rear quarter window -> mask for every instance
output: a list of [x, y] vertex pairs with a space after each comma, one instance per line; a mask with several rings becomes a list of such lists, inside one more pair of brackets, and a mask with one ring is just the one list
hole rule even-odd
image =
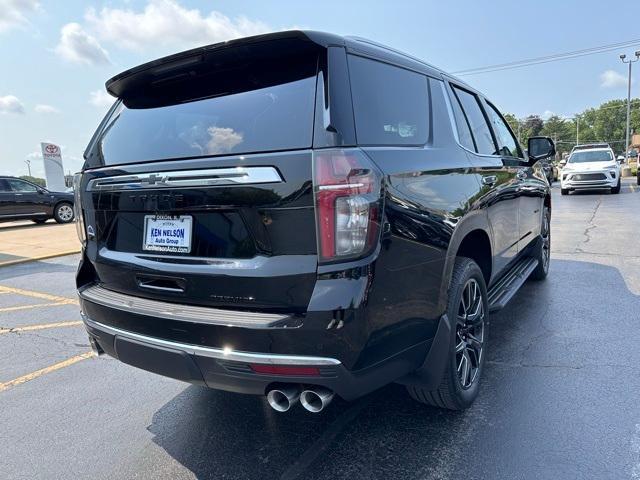
[[428, 79], [424, 75], [384, 63], [349, 54], [349, 65], [357, 140], [359, 145], [424, 145], [428, 139], [430, 110], [429, 106]]

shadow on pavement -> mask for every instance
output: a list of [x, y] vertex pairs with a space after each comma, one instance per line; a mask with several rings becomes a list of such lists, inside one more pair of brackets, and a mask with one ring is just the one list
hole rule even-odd
[[[327, 478], [627, 478], [632, 468], [628, 442], [637, 434], [628, 414], [638, 408], [631, 392], [640, 390], [640, 377], [629, 366], [640, 364], [638, 319], [640, 298], [630, 292], [617, 269], [589, 262], [553, 261], [550, 277], [544, 282], [528, 282], [506, 309], [491, 317], [490, 347], [480, 397], [469, 410], [462, 412], [443, 411], [418, 404], [409, 398], [403, 387], [393, 384], [350, 404], [337, 399], [322, 414], [309, 414], [298, 405], [285, 414], [274, 412], [261, 397], [246, 396], [190, 386], [155, 413], [149, 428], [154, 442], [198, 478], [295, 478], [302, 473], [304, 479]], [[616, 318], [609, 315], [615, 301]]]
[[[70, 274], [74, 279], [77, 268], [78, 261], [74, 261], [69, 264], [57, 263], [50, 261], [31, 261], [27, 263], [16, 265], [10, 265], [3, 267], [0, 266], [0, 282], [7, 279], [15, 279], [15, 278], [27, 275], [33, 275], [41, 273], [59, 273]], [[42, 290], [43, 285], [34, 285], [32, 289], [35, 290]], [[75, 257], [78, 255], [74, 254], [72, 255]]]

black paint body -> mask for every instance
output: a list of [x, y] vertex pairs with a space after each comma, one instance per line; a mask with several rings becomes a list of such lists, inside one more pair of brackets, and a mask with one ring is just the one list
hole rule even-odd
[[[54, 192], [24, 180], [11, 177], [0, 177], [0, 221], [31, 220], [46, 220], [54, 217], [55, 207], [62, 202], [73, 204], [74, 198], [73, 193], [61, 192]], [[28, 185], [30, 189], [29, 191], [12, 191], [12, 190], [7, 180], [18, 180]]]
[[[88, 241], [78, 273], [79, 290], [97, 282], [106, 288], [131, 295], [173, 302], [242, 310], [288, 313], [287, 324], [263, 330], [212, 325], [188, 324], [116, 311], [83, 300], [82, 310], [95, 321], [140, 334], [190, 344], [222, 348], [229, 345], [236, 351], [330, 357], [342, 362], [327, 378], [299, 379], [228, 371], [220, 361], [196, 362], [200, 377], [182, 379], [234, 391], [262, 394], [271, 382], [302, 381], [331, 387], [345, 398], [353, 398], [421, 369], [429, 371], [428, 354], [445, 313], [453, 263], [462, 242], [470, 236], [486, 238], [489, 247], [483, 268], [488, 285], [494, 283], [540, 234], [542, 207], [549, 197], [549, 187], [539, 166], [514, 159], [473, 153], [459, 145], [452, 117], [448, 82], [458, 82], [430, 66], [390, 50], [363, 41], [312, 32], [287, 32], [250, 39], [253, 43], [288, 37], [320, 52], [313, 149], [185, 159], [106, 166], [100, 155], [99, 141], [102, 124], [88, 148], [82, 186], [85, 223], [95, 228], [95, 239]], [[373, 254], [352, 262], [323, 265], [318, 264], [312, 171], [313, 151], [328, 147], [359, 147], [383, 173], [383, 212], [381, 233]], [[357, 54], [426, 75], [430, 93], [430, 130], [427, 144], [407, 147], [358, 145], [354, 123], [346, 54]], [[125, 192], [84, 192], [89, 180], [123, 174], [240, 166], [276, 166], [285, 182], [275, 184]], [[194, 216], [194, 246], [191, 253], [169, 259], [142, 251], [142, 217], [148, 213], [187, 214]], [[125, 99], [145, 82], [145, 70], [163, 63], [166, 59], [123, 73], [107, 84], [111, 92]], [[136, 279], [139, 275], [178, 278], [186, 285], [184, 293], [156, 293], [139, 288]], [[112, 336], [89, 329], [107, 353], [117, 356]], [[485, 176], [497, 176], [495, 185], [482, 184]], [[193, 51], [171, 57], [172, 61], [193, 56]]]

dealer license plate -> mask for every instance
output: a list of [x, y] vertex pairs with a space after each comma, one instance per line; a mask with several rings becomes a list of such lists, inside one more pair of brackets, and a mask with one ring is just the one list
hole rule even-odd
[[191, 216], [174, 216], [146, 215], [144, 218], [144, 235], [143, 250], [164, 252], [181, 253], [190, 253], [191, 247], [192, 225], [193, 221]]

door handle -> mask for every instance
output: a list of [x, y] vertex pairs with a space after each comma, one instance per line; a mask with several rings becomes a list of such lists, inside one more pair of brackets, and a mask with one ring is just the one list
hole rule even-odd
[[497, 176], [493, 175], [489, 176], [486, 176], [482, 177], [482, 184], [488, 186], [493, 186], [497, 181]]

